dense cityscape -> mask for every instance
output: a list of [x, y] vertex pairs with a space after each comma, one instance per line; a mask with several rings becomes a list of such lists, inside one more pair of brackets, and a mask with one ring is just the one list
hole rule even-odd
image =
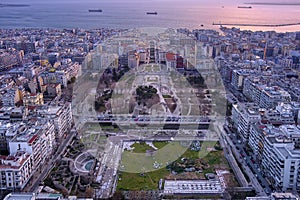
[[221, 27], [219, 31], [202, 29], [167, 29], [155, 30], [149, 28], [128, 30], [108, 29], [0, 29], [0, 77], [1, 81], [0, 102], [0, 145], [1, 199], [184, 199], [245, 199], [250, 200], [299, 199], [300, 183], [300, 92], [299, 70], [300, 64], [300, 32], [250, 31]]

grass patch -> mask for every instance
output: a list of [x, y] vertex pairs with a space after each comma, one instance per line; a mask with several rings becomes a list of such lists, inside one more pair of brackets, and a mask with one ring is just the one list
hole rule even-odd
[[161, 169], [155, 171], [149, 172], [143, 174], [122, 172], [119, 176], [119, 181], [117, 186], [117, 190], [154, 190], [158, 189], [158, 186], [159, 180], [169, 174], [169, 172], [165, 167]]
[[181, 157], [180, 159], [183, 158], [191, 159], [195, 159], [199, 158], [199, 152], [190, 150], [189, 148]]
[[155, 142], [152, 142], [155, 147], [159, 149], [160, 149], [166, 146], [169, 142], [153, 141]]
[[150, 65], [146, 65], [144, 68], [145, 71], [147, 72], [151, 72], [152, 70], [151, 66]]
[[171, 95], [162, 95], [164, 99], [165, 98], [171, 98]]
[[[134, 149], [133, 153], [139, 153], [141, 154], [131, 155], [127, 155], [129, 151], [124, 151], [122, 158], [121, 165], [125, 166], [124, 169], [132, 172], [132, 173], [126, 172], [120, 172], [117, 188], [118, 191], [127, 190], [154, 190], [158, 189], [158, 184], [160, 179], [169, 178], [177, 178], [182, 177], [182, 173], [185, 167], [199, 166], [203, 166], [202, 173], [199, 173], [199, 177], [204, 178], [204, 175], [208, 173], [215, 173], [215, 169], [218, 169], [220, 166], [230, 169], [222, 150], [213, 150], [217, 143], [214, 141], [209, 141], [201, 142], [201, 151], [193, 151], [187, 147], [188, 142], [164, 142], [156, 141], [152, 144], [160, 150], [156, 152], [153, 156], [145, 156], [141, 153], [145, 153], [148, 150], [152, 150], [154, 149], [144, 142], [136, 143], [133, 144]], [[152, 167], [154, 162], [165, 164], [172, 155], [176, 155], [175, 159], [168, 162], [167, 166], [162, 166], [162, 168], [156, 170]], [[181, 172], [174, 169], [177, 166], [181, 166], [185, 165]], [[171, 174], [169, 169], [178, 173], [178, 177]], [[186, 158], [187, 162], [182, 160], [182, 158]], [[141, 173], [134, 173], [140, 170]], [[174, 165], [175, 163], [179, 163], [179, 165]], [[173, 168], [169, 166], [173, 164]], [[199, 158], [201, 163], [200, 165], [199, 164]], [[194, 179], [196, 177], [190, 176]], [[163, 147], [167, 146], [167, 148]]]
[[155, 65], [153, 65], [153, 71], [156, 72], [160, 71], [161, 68], [159, 66]]
[[132, 145], [130, 146], [133, 147], [134, 147], [133, 152], [136, 153], [145, 153], [149, 150], [154, 150], [154, 149], [144, 142], [139, 142], [141, 143], [135, 143]]
[[[217, 159], [215, 158], [217, 157], [212, 154], [211, 156], [211, 153], [215, 153], [209, 151], [209, 148], [214, 148], [214, 147], [216, 143], [215, 141], [204, 141], [206, 142], [201, 142], [201, 150], [199, 151], [193, 151], [189, 149], [180, 157], [182, 157], [190, 159], [204, 158], [208, 156], [208, 157], [212, 157], [210, 156], [214, 157], [209, 159], [213, 159]], [[222, 152], [218, 151], [216, 151], [220, 153]]]
[[203, 160], [209, 164], [210, 165], [218, 165], [224, 163], [224, 160], [221, 158], [223, 158], [222, 151], [213, 151], [215, 152], [211, 152], [207, 154], [208, 155], [204, 157]]

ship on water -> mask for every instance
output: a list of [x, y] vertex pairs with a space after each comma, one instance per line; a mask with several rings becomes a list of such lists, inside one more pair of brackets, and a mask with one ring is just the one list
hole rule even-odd
[[102, 12], [102, 10], [100, 9], [90, 9], [87, 11], [92, 12]]
[[155, 12], [148, 12], [145, 14], [150, 15], [157, 15], [159, 13]]
[[249, 6], [238, 6], [238, 8], [251, 9], [253, 7]]
[[28, 7], [31, 5], [27, 4], [8, 4], [0, 3], [0, 7]]

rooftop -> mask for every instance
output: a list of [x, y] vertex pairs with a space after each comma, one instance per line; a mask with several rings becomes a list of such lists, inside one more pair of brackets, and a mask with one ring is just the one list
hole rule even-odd
[[20, 194], [15, 193], [11, 193], [7, 195], [4, 199], [5, 200], [32, 200], [36, 199], [34, 198], [34, 194], [32, 193], [26, 193], [28, 194], [24, 193]]
[[224, 192], [224, 189], [219, 181], [196, 180], [195, 180], [165, 180], [164, 187], [164, 193], [167, 194], [171, 194], [175, 193], [180, 194], [193, 194], [197, 193], [202, 194], [219, 194]]

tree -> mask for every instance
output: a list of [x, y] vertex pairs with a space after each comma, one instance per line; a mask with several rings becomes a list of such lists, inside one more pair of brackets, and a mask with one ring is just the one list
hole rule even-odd
[[75, 83], [76, 79], [76, 77], [72, 77], [71, 79], [71, 83]]

